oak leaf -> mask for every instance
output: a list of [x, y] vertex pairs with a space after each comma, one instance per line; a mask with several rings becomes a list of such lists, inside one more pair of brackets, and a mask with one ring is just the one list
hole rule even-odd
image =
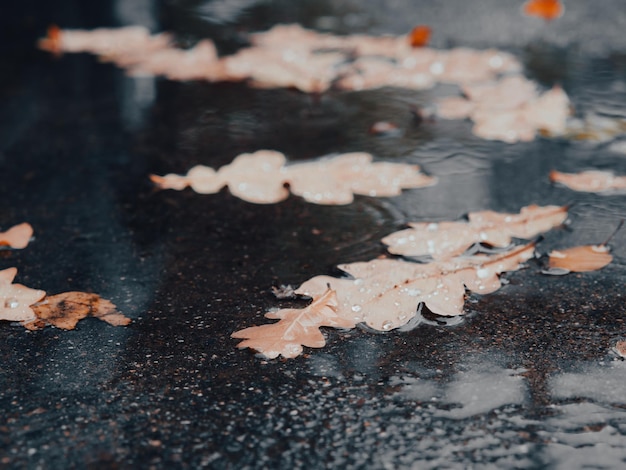
[[43, 298], [46, 294], [45, 291], [32, 289], [19, 284], [12, 284], [17, 273], [17, 269], [13, 267], [0, 271], [0, 320], [27, 322], [31, 321], [35, 319], [35, 313], [30, 306]]
[[218, 192], [222, 187], [227, 186], [233, 195], [249, 202], [261, 204], [275, 203], [283, 200], [289, 196], [288, 184], [290, 191], [310, 202], [318, 204], [348, 204], [353, 201], [354, 194], [384, 197], [398, 195], [403, 189], [423, 187], [435, 184], [437, 179], [421, 174], [417, 165], [382, 162], [372, 162], [373, 158], [370, 154], [358, 152], [339, 155], [306, 162], [287, 165], [285, 156], [281, 152], [261, 150], [251, 154], [242, 154], [235, 158], [231, 164], [223, 166], [217, 171], [205, 166], [195, 166], [184, 176], [171, 174], [163, 176], [150, 175], [151, 180], [160, 188], [181, 190], [189, 186], [198, 193], [209, 194]]
[[530, 239], [563, 223], [567, 217], [567, 207], [561, 206], [544, 206], [530, 205], [521, 209], [519, 214], [498, 213], [493, 211], [484, 211], [469, 213], [467, 222], [411, 223], [410, 228], [393, 233], [383, 238], [382, 242], [388, 246], [388, 251], [394, 254], [412, 257], [429, 256], [435, 259], [444, 259], [459, 255], [474, 243], [484, 243], [497, 247], [507, 247], [511, 242], [513, 237], [523, 239]]
[[285, 309], [267, 313], [266, 317], [272, 319], [280, 319], [277, 323], [251, 327], [236, 332], [230, 335], [234, 338], [246, 338], [238, 344], [239, 348], [252, 348], [269, 358], [274, 358], [280, 355], [287, 358], [297, 357], [303, 350], [302, 346], [320, 348], [325, 345], [325, 340], [319, 328], [325, 326], [340, 328], [351, 328], [355, 326], [354, 322], [337, 315], [337, 297], [335, 291], [329, 288], [304, 309]]
[[480, 255], [424, 264], [392, 259], [379, 259], [363, 262], [340, 265], [340, 269], [350, 275], [352, 279], [317, 276], [305, 282], [296, 290], [297, 294], [317, 298], [328, 286], [336, 291], [339, 304], [337, 314], [353, 322], [364, 322], [375, 330], [386, 331], [405, 325], [415, 314], [419, 303], [423, 302], [434, 313], [445, 316], [454, 316], [463, 314], [465, 288], [480, 294], [492, 293], [501, 287], [499, 276], [502, 272], [517, 270], [523, 262], [534, 256], [534, 242], [494, 255]]
[[551, 181], [567, 187], [575, 191], [599, 193], [603, 194], [622, 193], [626, 191], [626, 176], [615, 176], [613, 172], [609, 171], [600, 171], [594, 170], [577, 173], [563, 173], [552, 169], [549, 176]]
[[309, 202], [321, 204], [347, 204], [352, 202], [354, 194], [376, 197], [388, 197], [400, 194], [403, 189], [423, 187], [436, 184], [437, 179], [420, 173], [418, 165], [383, 162], [372, 162], [373, 158], [371, 154], [360, 152], [354, 152], [310, 162], [295, 164], [285, 167], [286, 181], [294, 194], [301, 196]]
[[550, 269], [562, 270], [561, 273], [570, 272], [585, 272], [598, 270], [610, 264], [613, 258], [607, 245], [584, 245], [561, 250], [554, 250], [549, 253], [549, 265]]
[[132, 63], [152, 53], [170, 47], [170, 36], [166, 34], [151, 35], [148, 29], [140, 26], [129, 26], [117, 28], [100, 28], [92, 30], [62, 29], [52, 25], [48, 30], [48, 37], [41, 39], [37, 45], [42, 49], [56, 53], [65, 52], [75, 53], [80, 52], [89, 52], [111, 60], [117, 57], [126, 58], [133, 57]]
[[40, 302], [33, 304], [32, 308], [37, 318], [34, 322], [25, 325], [28, 329], [35, 330], [40, 329], [48, 325], [67, 330], [73, 330], [79, 321], [89, 316], [97, 318], [115, 326], [122, 326], [127, 325], [132, 321], [120, 313], [116, 311], [116, 306], [109, 301], [95, 294], [80, 292], [67, 292], [55, 295], [48, 296]]
[[4, 232], [0, 232], [0, 246], [8, 246], [15, 249], [22, 249], [27, 246], [33, 234], [33, 229], [31, 225], [27, 223], [21, 223], [23, 224], [16, 225]]
[[278, 323], [248, 328], [234, 333], [233, 338], [248, 338], [239, 344], [239, 348], [250, 347], [271, 358], [281, 354], [285, 357], [294, 357], [301, 353], [302, 346], [321, 347], [326, 343], [318, 327], [325, 326], [350, 328], [361, 322], [376, 330], [387, 331], [404, 325], [415, 316], [419, 304], [423, 303], [433, 312], [440, 315], [453, 316], [462, 315], [466, 289], [482, 294], [494, 292], [501, 287], [499, 276], [502, 272], [518, 270], [522, 263], [534, 255], [534, 244], [530, 243], [496, 255], [482, 255], [424, 264], [400, 260], [378, 259], [365, 262], [347, 264], [338, 266], [352, 278], [336, 278], [328, 276], [317, 276], [305, 282], [296, 290], [297, 294], [313, 298], [312, 303], [303, 309], [286, 309], [265, 315], [269, 318], [281, 318]]

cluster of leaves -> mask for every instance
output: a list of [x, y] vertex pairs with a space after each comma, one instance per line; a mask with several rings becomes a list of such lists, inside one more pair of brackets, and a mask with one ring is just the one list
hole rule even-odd
[[373, 196], [394, 196], [400, 194], [402, 189], [415, 188], [434, 185], [437, 179], [421, 174], [417, 165], [382, 162], [373, 162], [370, 154], [361, 152], [349, 153], [286, 166], [286, 157], [281, 152], [262, 150], [251, 154], [246, 153], [236, 157], [231, 164], [221, 167], [218, 171], [206, 166], [200, 165], [193, 167], [185, 176], [172, 174], [161, 176], [151, 175], [151, 179], [159, 188], [181, 190], [188, 187], [201, 194], [216, 194], [222, 187], [227, 186], [232, 194], [249, 202], [261, 204], [275, 203], [287, 198], [290, 191], [310, 202], [318, 204], [350, 204], [355, 194]]
[[162, 75], [175, 80], [241, 81], [247, 80], [251, 85], [264, 88], [291, 87], [307, 92], [324, 92], [332, 86], [350, 90], [388, 86], [422, 89], [432, 88], [437, 82], [459, 83], [471, 81], [486, 81], [494, 79], [498, 74], [521, 70], [520, 64], [510, 55], [497, 50], [477, 51], [465, 48], [442, 51], [424, 47], [430, 37], [430, 28], [423, 26], [415, 28], [409, 35], [376, 37], [359, 34], [343, 36], [319, 33], [294, 25], [277, 25], [268, 31], [250, 35], [251, 47], [245, 48], [230, 56], [218, 57], [214, 44], [209, 40], [200, 41], [194, 48], [187, 50], [176, 48], [168, 34], [151, 35], [147, 29], [136, 26], [120, 28], [88, 30], [62, 30], [57, 27], [51, 27], [46, 38], [39, 41], [39, 47], [57, 54], [64, 52], [89, 52], [129, 70], [131, 74], [147, 74]]
[[[92, 316], [116, 326], [129, 324], [131, 320], [115, 310], [115, 305], [95, 294], [80, 292], [69, 292], [47, 296], [45, 291], [30, 288], [20, 284], [14, 284], [17, 268], [12, 267], [0, 271], [0, 320], [19, 322], [29, 330], [37, 330], [49, 325], [68, 330], [74, 329], [78, 321], [88, 316]], [[20, 249], [26, 247], [34, 232], [29, 224], [25, 223], [14, 227], [0, 234], [0, 245], [5, 245], [15, 249]]]
[[[432, 88], [438, 83], [451, 83], [461, 86], [465, 98], [451, 97], [438, 102], [438, 114], [445, 118], [470, 118], [475, 122], [474, 133], [482, 138], [512, 142], [533, 140], [538, 131], [554, 135], [563, 135], [569, 113], [569, 99], [559, 87], [539, 96], [536, 84], [520, 75], [521, 65], [512, 55], [498, 50], [481, 51], [465, 48], [442, 50], [425, 47], [433, 30], [425, 25], [416, 26], [408, 35], [375, 37], [361, 34], [341, 36], [307, 30], [298, 25], [278, 25], [267, 31], [250, 35], [252, 45], [230, 56], [218, 57], [214, 44], [209, 40], [200, 41], [193, 49], [184, 50], [174, 47], [168, 34], [151, 35], [146, 29], [135, 26], [115, 29], [77, 30], [62, 30], [52, 26], [47, 37], [39, 41], [40, 47], [58, 54], [62, 52], [90, 52], [98, 55], [102, 60], [111, 61], [135, 74], [163, 75], [175, 80], [243, 81], [260, 88], [290, 87], [309, 93], [322, 93], [333, 87], [345, 90], [361, 90], [389, 86], [421, 90]], [[523, 11], [533, 16], [544, 11], [547, 19], [556, 13], [554, 6], [538, 5], [546, 2], [536, 0]]]
[[[462, 316], [466, 290], [481, 294], [493, 293], [501, 287], [500, 273], [518, 270], [524, 262], [535, 256], [535, 242], [513, 246], [513, 238], [529, 239], [562, 224], [567, 219], [567, 208], [556, 206], [530, 206], [522, 209], [519, 214], [504, 214], [487, 211], [470, 214], [467, 221], [413, 224], [410, 228], [390, 235], [383, 240], [390, 252], [410, 257], [429, 258], [431, 262], [421, 263], [405, 259], [389, 258], [347, 264], [338, 266], [348, 277], [316, 276], [302, 284], [294, 293], [312, 299], [311, 304], [302, 309], [283, 309], [267, 313], [265, 317], [280, 320], [276, 323], [251, 327], [235, 332], [232, 337], [244, 339], [237, 347], [252, 348], [268, 358], [274, 358], [280, 355], [291, 359], [302, 352], [303, 346], [322, 347], [326, 343], [319, 327], [353, 328], [360, 322], [378, 331], [387, 331], [401, 327], [411, 321], [416, 315], [420, 304], [425, 305], [432, 313], [443, 316]], [[598, 269], [611, 261], [609, 250], [600, 247], [582, 247], [550, 253], [550, 266], [561, 270], [580, 271]], [[590, 251], [603, 254], [603, 259], [590, 260]], [[486, 245], [492, 248], [488, 254], [478, 252]]]

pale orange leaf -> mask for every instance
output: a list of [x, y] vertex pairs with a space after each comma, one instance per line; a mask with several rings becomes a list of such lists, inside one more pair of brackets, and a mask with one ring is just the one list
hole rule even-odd
[[297, 357], [302, 351], [304, 346], [319, 348], [325, 346], [325, 340], [319, 328], [323, 326], [342, 328], [352, 328], [356, 324], [337, 315], [337, 299], [335, 291], [327, 288], [321, 295], [314, 299], [312, 303], [303, 309], [284, 309], [265, 314], [267, 318], [280, 319], [276, 323], [246, 328], [232, 334], [232, 338], [241, 338], [245, 340], [237, 344], [239, 348], [251, 348], [270, 358], [274, 358], [280, 355], [287, 358]]
[[571, 272], [585, 272], [598, 270], [610, 264], [613, 258], [607, 245], [584, 245], [562, 250], [553, 250], [549, 255], [549, 267], [552, 269], [559, 269]]
[[23, 224], [16, 225], [4, 232], [0, 232], [0, 246], [8, 246], [15, 249], [22, 249], [27, 246], [33, 234], [33, 229], [31, 225], [27, 223], [21, 223]]
[[250, 154], [242, 154], [235, 158], [231, 164], [223, 166], [217, 171], [205, 166], [196, 166], [185, 175], [150, 176], [151, 180], [162, 189], [183, 189], [189, 186], [197, 192], [206, 194], [218, 192], [222, 187], [227, 185], [233, 195], [252, 203], [265, 204], [280, 202], [288, 196], [289, 190], [308, 201], [318, 204], [347, 204], [353, 201], [354, 194], [383, 197], [399, 195], [403, 189], [423, 187], [435, 184], [437, 179], [420, 173], [419, 166], [384, 162], [373, 162], [373, 157], [366, 153], [351, 153], [285, 166], [286, 158], [282, 153], [266, 150], [261, 150]]
[[402, 326], [415, 316], [419, 302], [423, 302], [434, 313], [446, 316], [454, 316], [463, 314], [465, 288], [480, 294], [492, 293], [500, 287], [499, 273], [518, 270], [520, 264], [534, 256], [534, 244], [529, 244], [495, 255], [483, 255], [424, 264], [390, 259], [377, 259], [366, 262], [339, 265], [340, 269], [349, 274], [352, 278], [335, 278], [328, 276], [317, 276], [305, 282], [296, 290], [297, 294], [316, 298], [329, 287], [337, 292], [338, 304], [337, 315], [349, 321], [357, 323], [362, 321], [372, 328], [382, 331], [386, 331]]
[[34, 304], [45, 296], [45, 292], [41, 290], [37, 290], [26, 287], [20, 284], [12, 284], [17, 273], [17, 269], [13, 267], [0, 271], [0, 320], [27, 322], [35, 319], [35, 314], [31, 307]]
[[576, 191], [585, 192], [604, 193], [608, 194], [613, 193], [621, 193], [626, 191], [626, 176], [615, 176], [613, 172], [609, 171], [598, 171], [594, 170], [577, 173], [563, 173], [555, 170], [551, 170], [549, 177], [553, 183], [557, 183]]
[[429, 256], [435, 259], [445, 259], [461, 254], [474, 243], [483, 243], [498, 247], [507, 247], [511, 242], [513, 237], [523, 239], [530, 239], [563, 223], [567, 217], [567, 208], [560, 206], [543, 206], [531, 205], [521, 209], [519, 214], [498, 213], [493, 211], [482, 211], [469, 214], [467, 222], [411, 223], [410, 228], [393, 233], [384, 238], [382, 242], [388, 246], [389, 253], [412, 257]]

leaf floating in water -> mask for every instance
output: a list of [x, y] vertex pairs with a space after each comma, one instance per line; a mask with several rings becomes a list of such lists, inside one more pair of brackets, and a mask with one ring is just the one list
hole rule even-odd
[[511, 214], [488, 211], [475, 212], [468, 215], [469, 222], [410, 223], [410, 228], [390, 234], [381, 241], [388, 246], [388, 251], [394, 254], [412, 257], [418, 257], [428, 255], [435, 259], [444, 259], [459, 255], [475, 243], [484, 243], [497, 247], [506, 247], [512, 243], [512, 237], [524, 239], [530, 239], [563, 223], [567, 217], [567, 208], [563, 206], [543, 206], [531, 205], [521, 209], [520, 214]]
[[566, 274], [570, 272], [585, 272], [598, 270], [609, 264], [613, 259], [608, 244], [613, 237], [620, 231], [624, 224], [623, 218], [616, 228], [611, 234], [603, 243], [596, 245], [588, 245], [575, 247], [563, 250], [553, 250], [549, 255], [549, 270], [544, 272], [544, 274], [559, 275]]
[[151, 35], [147, 28], [139, 26], [130, 26], [118, 28], [100, 28], [93, 30], [79, 30], [61, 29], [55, 25], [51, 25], [48, 30], [48, 36], [39, 41], [38, 46], [42, 49], [57, 53], [62, 52], [76, 53], [81, 52], [88, 52], [99, 55], [103, 58], [114, 62], [119, 58], [125, 63], [134, 61], [129, 58], [133, 55], [137, 60], [141, 60], [140, 56], [171, 47], [170, 35], [165, 34]]
[[429, 26], [423, 25], [417, 25], [409, 34], [409, 42], [411, 47], [418, 48], [423, 47], [427, 45], [429, 41], [431, 36], [432, 30]]
[[564, 7], [560, 0], [528, 0], [523, 6], [523, 11], [525, 15], [539, 17], [547, 21], [551, 21], [561, 17], [564, 12]]
[[13, 267], [0, 271], [0, 320], [27, 322], [31, 321], [35, 319], [35, 313], [30, 306], [43, 298], [46, 294], [45, 291], [32, 289], [19, 284], [12, 284], [17, 273], [17, 269]]
[[72, 330], [81, 319], [91, 316], [115, 326], [126, 326], [132, 321], [117, 311], [115, 305], [109, 301], [95, 294], [80, 292], [67, 292], [47, 297], [32, 306], [37, 318], [34, 322], [25, 325], [28, 329], [35, 330], [40, 329], [48, 325], [67, 330]]
[[308, 306], [302, 309], [284, 309], [265, 314], [267, 318], [280, 319], [277, 323], [251, 327], [233, 333], [231, 337], [245, 340], [237, 344], [239, 348], [252, 348], [269, 358], [274, 358], [280, 355], [286, 358], [293, 358], [299, 355], [303, 350], [302, 346], [320, 348], [325, 345], [325, 340], [319, 328], [323, 326], [342, 328], [354, 328], [355, 322], [337, 315], [337, 297], [335, 291], [328, 288]]
[[203, 79], [210, 81], [247, 81], [254, 86], [263, 88], [290, 87], [309, 93], [321, 93], [335, 85], [348, 89], [359, 89], [386, 86], [396, 86], [417, 89], [432, 88], [440, 78], [444, 81], [456, 83], [495, 79], [498, 74], [521, 70], [519, 62], [506, 52], [476, 51], [467, 48], [439, 51], [425, 47], [430, 37], [430, 27], [418, 26], [408, 36], [376, 37], [359, 34], [344, 36], [318, 33], [295, 25], [278, 25], [267, 31], [250, 35], [251, 47], [241, 49], [235, 54], [219, 58], [212, 42], [208, 40], [200, 41], [196, 47], [186, 51], [172, 46], [170, 36], [166, 34], [150, 35], [147, 29], [138, 26], [113, 29], [102, 28], [90, 31], [51, 29], [47, 37], [39, 41], [39, 47], [52, 52], [90, 52], [127, 69], [132, 73], [162, 75], [175, 80]]
[[613, 172], [609, 171], [598, 171], [592, 170], [574, 174], [570, 173], [562, 173], [553, 169], [549, 176], [551, 182], [560, 184], [576, 191], [585, 192], [590, 192], [604, 194], [611, 194], [622, 193], [626, 191], [626, 176], [615, 176]]
[[585, 245], [562, 250], [553, 250], [549, 255], [549, 265], [550, 269], [558, 269], [565, 270], [569, 272], [585, 272], [598, 270], [606, 266], [611, 263], [613, 257], [610, 253], [609, 247], [605, 245]]
[[567, 132], [567, 120], [570, 113], [569, 99], [561, 87], [555, 87], [539, 95], [536, 84], [519, 75], [510, 75], [498, 81], [466, 84], [462, 89], [467, 99], [453, 96], [440, 99], [437, 104], [437, 114], [444, 119], [457, 119], [470, 118], [475, 124], [473, 131], [476, 136], [492, 140], [499, 140], [510, 143], [533, 140], [538, 132], [551, 136], [560, 136]]
[[427, 187], [437, 183], [437, 178], [422, 174], [418, 165], [384, 162], [373, 162], [372, 154], [361, 152], [353, 152], [306, 162], [298, 163], [285, 167], [284, 172], [292, 193], [301, 196], [309, 202], [320, 204], [348, 204], [352, 202], [354, 194], [375, 197], [389, 197], [399, 195], [403, 189]]
[[249, 202], [261, 204], [277, 203], [287, 198], [290, 191], [284, 185], [288, 185], [292, 193], [302, 197], [309, 202], [320, 204], [348, 204], [352, 202], [355, 194], [376, 197], [386, 197], [398, 195], [403, 189], [424, 187], [436, 184], [437, 179], [420, 173], [418, 165], [381, 162], [373, 162], [373, 157], [366, 153], [348, 153], [307, 162], [285, 165], [286, 159], [283, 154], [275, 151], [262, 150], [251, 154], [243, 154], [235, 158], [232, 163], [221, 168], [217, 172], [206, 166], [196, 166], [189, 171], [186, 176], [174, 175], [159, 176], [151, 175], [151, 180], [162, 189], [183, 189], [188, 186], [200, 193], [211, 194], [218, 192], [223, 186], [228, 186], [232, 194]]
[[54, 29], [39, 43], [42, 48], [56, 52], [91, 52], [126, 69], [132, 74], [160, 75], [176, 80], [243, 81], [260, 88], [294, 88], [307, 93], [322, 93], [332, 87], [349, 90], [362, 90], [389, 86], [420, 90], [432, 88], [439, 82], [459, 85], [470, 102], [443, 100], [438, 107], [443, 118], [469, 117], [475, 122], [474, 133], [480, 137], [512, 143], [534, 139], [538, 131], [551, 135], [562, 135], [569, 109], [569, 102], [563, 90], [557, 89], [538, 96], [535, 83], [519, 75], [522, 67], [512, 55], [498, 50], [476, 50], [461, 47], [448, 50], [438, 50], [426, 47], [431, 31], [428, 26], [418, 26], [407, 36], [390, 36], [376, 37], [359, 34], [339, 36], [307, 30], [297, 25], [278, 25], [267, 31], [250, 35], [251, 47], [241, 49], [232, 55], [219, 57], [211, 40], [200, 41], [193, 49], [183, 50], [172, 46], [168, 34], [152, 35], [144, 28], [132, 27], [87, 31]]
[[278, 323], [244, 329], [233, 334], [234, 338], [249, 338], [238, 347], [251, 347], [269, 358], [281, 354], [286, 357], [296, 357], [302, 350], [302, 346], [321, 347], [326, 343], [318, 328], [324, 326], [351, 328], [361, 322], [378, 331], [389, 331], [407, 324], [416, 314], [419, 304], [423, 303], [434, 313], [445, 316], [462, 315], [466, 289], [482, 294], [492, 293], [501, 287], [499, 273], [518, 270], [523, 262], [534, 256], [534, 244], [530, 243], [495, 255], [482, 255], [424, 264], [399, 260], [377, 259], [366, 262], [354, 263], [338, 266], [352, 278], [336, 278], [328, 276], [317, 276], [305, 282], [297, 289], [296, 293], [313, 299], [313, 303], [303, 309], [287, 309], [265, 315], [269, 318], [281, 318]]
[[4, 232], [0, 232], [0, 247], [5, 246], [15, 249], [22, 249], [26, 247], [31, 239], [33, 234], [33, 229], [31, 225], [27, 223], [23, 223], [12, 227], [8, 230]]

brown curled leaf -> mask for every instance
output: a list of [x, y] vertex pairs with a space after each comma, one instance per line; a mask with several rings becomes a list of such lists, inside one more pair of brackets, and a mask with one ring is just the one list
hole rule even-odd
[[566, 270], [570, 272], [585, 272], [598, 270], [610, 264], [613, 259], [608, 246], [604, 245], [584, 245], [562, 250], [553, 250], [549, 255], [549, 267], [552, 269], [559, 269]]
[[127, 325], [132, 321], [117, 311], [114, 304], [96, 294], [80, 292], [68, 292], [46, 297], [41, 302], [31, 305], [38, 320], [25, 327], [35, 330], [48, 325], [67, 330], [72, 330], [81, 319], [92, 316], [115, 326]]
[[0, 232], [0, 246], [8, 246], [14, 249], [22, 249], [27, 246], [33, 234], [33, 229], [31, 225], [27, 223], [21, 223], [23, 224], [16, 225], [4, 232]]

